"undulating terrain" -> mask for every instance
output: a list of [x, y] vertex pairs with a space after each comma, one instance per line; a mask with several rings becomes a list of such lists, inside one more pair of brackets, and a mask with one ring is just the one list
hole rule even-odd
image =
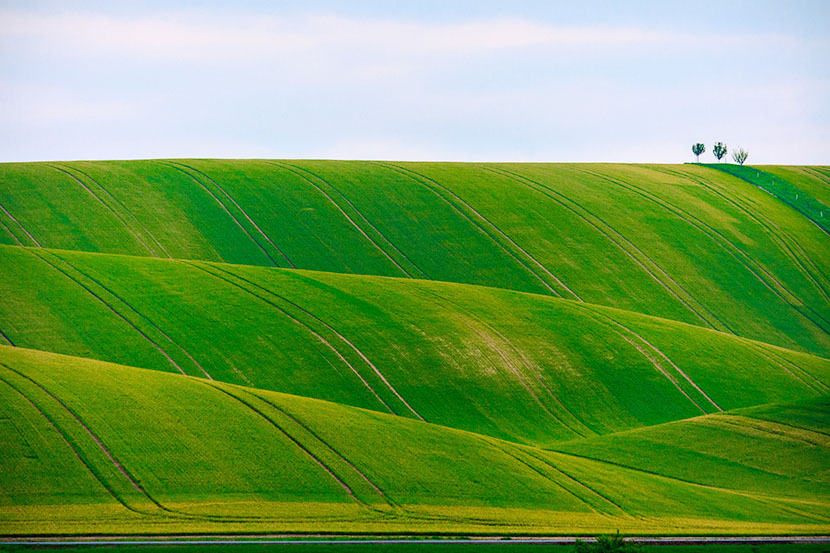
[[351, 533], [592, 534], [615, 531], [644, 534], [810, 534], [830, 532], [830, 235], [830, 168], [673, 165], [420, 163], [309, 161], [155, 160], [0, 164], [0, 534], [316, 532]]

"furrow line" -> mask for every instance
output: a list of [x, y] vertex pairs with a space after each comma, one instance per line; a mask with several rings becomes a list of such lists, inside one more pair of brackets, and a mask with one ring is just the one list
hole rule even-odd
[[[501, 338], [524, 362], [527, 367], [533, 366], [520, 349], [497, 329], [464, 307], [432, 290], [424, 289], [423, 291], [436, 298], [435, 303], [441, 307], [444, 302], [454, 306], [459, 310], [467, 314]], [[519, 370], [515, 368], [502, 352], [498, 351], [499, 355], [519, 382], [543, 410], [563, 426], [582, 438], [586, 437], [585, 434], [574, 428], [548, 409], [529, 385]], [[590, 433], [597, 434], [594, 430], [587, 426], [583, 421], [567, 408], [544, 382], [538, 374], [534, 373], [537, 381], [557, 405], [580, 425]]]
[[[728, 326], [721, 321], [698, 301], [681, 285], [647, 254], [611, 225], [588, 209], [569, 197], [551, 187], [517, 173], [501, 168], [481, 166], [483, 169], [507, 176], [515, 182], [523, 184], [529, 188], [537, 190], [592, 226], [620, 251], [631, 259], [656, 282], [673, 296], [704, 323], [712, 328], [717, 328], [714, 324], [708, 320], [694, 307], [689, 302], [693, 302], [724, 328], [731, 332]], [[689, 301], [680, 296], [676, 291], [660, 278], [638, 258], [635, 252], [644, 258], [658, 272], [681, 291]], [[631, 248], [633, 252], [616, 240], [612, 234]], [[562, 200], [555, 198], [552, 194], [559, 196]], [[564, 202], [570, 202], [574, 207]]]
[[[358, 378], [363, 384], [388, 411], [393, 414], [397, 414], [378, 394], [359, 372], [331, 343], [309, 326], [293, 316], [285, 310], [276, 304], [231, 280], [208, 270], [201, 265], [190, 261], [183, 261], [183, 262], [231, 285], [259, 299], [282, 313], [296, 324], [304, 328], [309, 332], [321, 343], [335, 354]], [[237, 275], [223, 271], [236, 277]], [[210, 266], [215, 269], [215, 266]]]
[[411, 412], [419, 419], [423, 421], [425, 420], [403, 397], [388, 380], [372, 361], [355, 345], [336, 329], [320, 318], [304, 308], [289, 299], [227, 269], [219, 266], [214, 266], [215, 269], [230, 275], [247, 283], [261, 290], [266, 293], [279, 299], [292, 306], [317, 321], [339, 338], [344, 343], [351, 349], [370, 367], [375, 374], [386, 386], [407, 408]]
[[[707, 421], [710, 425], [714, 422], [716, 426], [718, 423], [737, 428], [746, 430], [747, 428], [768, 434], [777, 438], [781, 437], [800, 442], [816, 447], [828, 447], [827, 443], [823, 444], [782, 431], [776, 431], [767, 427], [759, 420], [729, 413], [725, 413], [723, 417], [719, 417], [714, 421]], [[775, 424], [769, 421], [763, 421], [767, 424]], [[739, 420], [729, 420], [730, 418]]]
[[271, 261], [273, 265], [279, 267], [276, 261], [268, 252], [251, 234], [239, 220], [234, 216], [220, 199], [206, 186], [196, 178], [185, 170], [171, 163], [167, 163], [156, 161], [161, 165], [177, 170], [191, 179], [205, 191], [223, 210], [261, 251]]
[[[755, 214], [742, 203], [728, 196], [708, 183], [704, 178], [693, 175], [686, 175], [663, 167], [655, 167], [651, 169], [680, 178], [687, 178], [707, 189], [744, 213], [762, 227], [774, 242], [778, 245], [782, 252], [795, 262], [800, 271], [816, 288], [826, 301], [830, 301], [830, 296], [824, 286], [815, 279], [799, 257], [786, 242], [785, 238], [793, 241], [794, 246], [802, 251], [807, 262], [811, 264], [816, 271], [826, 279], [800, 245], [786, 233], [782, 232], [774, 222], [768, 218]], [[771, 279], [775, 280], [771, 273], [756, 262], [756, 263]], [[775, 281], [780, 286], [786, 290], [782, 283]]]
[[110, 198], [123, 209], [129, 217], [133, 220], [134, 224], [141, 228], [146, 234], [168, 258], [172, 259], [172, 257], [162, 243], [156, 237], [138, 218], [125, 204], [116, 197], [102, 184], [96, 179], [84, 171], [75, 167], [61, 166], [65, 169], [75, 171], [93, 183], [105, 193]]
[[37, 247], [43, 247], [24, 226], [0, 203], [0, 208], [11, 220], [15, 222], [26, 235]]
[[[746, 344], [760, 355], [769, 361], [777, 365], [786, 372], [815, 392], [820, 394], [830, 392], [830, 388], [820, 380], [793, 362], [783, 357], [772, 351], [767, 350], [763, 347], [751, 341], [747, 341]], [[824, 392], [821, 392], [799, 375], [784, 366], [785, 363], [791, 366], [798, 372], [808, 377], [825, 390]]]
[[295, 423], [301, 427], [311, 435], [345, 463], [367, 483], [374, 489], [379, 496], [391, 506], [396, 507], [400, 507], [397, 503], [389, 498], [385, 492], [362, 471], [353, 464], [352, 462], [304, 423], [285, 409], [256, 393], [246, 389], [247, 393], [256, 397], [276, 410], [280, 412]]
[[[755, 279], [790, 306], [794, 311], [821, 329], [826, 332], [822, 325], [800, 310], [782, 292], [771, 285], [754, 270], [749, 265], [750, 261], [745, 260], [740, 256], [747, 257], [743, 252], [721, 234], [693, 215], [665, 200], [659, 198], [634, 185], [622, 182], [617, 179], [596, 173], [586, 171], [596, 177], [631, 191], [662, 207], [666, 210], [672, 212], [687, 224], [709, 237], [712, 241], [733, 258], [755, 277]], [[793, 296], [788, 291], [788, 295]]]
[[33, 255], [80, 286], [110, 310], [110, 311], [123, 320], [140, 334], [158, 350], [181, 374], [186, 375], [185, 371], [182, 368], [165, 350], [130, 320], [119, 312], [101, 297], [77, 279], [42, 256], [30, 250], [28, 250]]
[[19, 246], [24, 246], [23, 242], [22, 242], [6, 223], [1, 219], [0, 220], [0, 226], [2, 226], [9, 234]]
[[147, 316], [140, 312], [122, 297], [104, 284], [99, 280], [71, 263], [59, 254], [52, 253], [53, 256], [61, 260], [67, 265], [97, 285], [119, 301], [138, 316], [143, 319], [170, 343], [181, 351], [208, 379], [213, 380], [213, 378], [204, 368], [186, 349], [173, 339]]
[[[115, 491], [82, 455], [80, 450], [58, 426], [56, 422], [46, 412], [21, 390], [5, 378], [0, 375], [0, 380], [6, 384], [34, 407], [53, 428], [62, 439], [70, 448], [74, 455], [115, 501], [131, 512], [142, 515], [159, 516], [159, 513], [141, 511], [131, 506], [115, 492]], [[1, 366], [8, 370], [16, 372], [4, 363], [0, 363]]]
[[[536, 272], [531, 269], [519, 256], [523, 254], [539, 267], [563, 288], [579, 301], [583, 300], [556, 277], [545, 267], [518, 245], [497, 227], [463, 200], [445, 187], [433, 180], [417, 172], [391, 164], [373, 162], [408, 177], [429, 190], [442, 199], [459, 214], [479, 229], [480, 232], [489, 238], [505, 252], [513, 258], [526, 270], [538, 280], [553, 294], [558, 297], [564, 296]], [[428, 182], [444, 190], [469, 210], [471, 214], [467, 213], [433, 187]], [[485, 229], [485, 225], [489, 225], [509, 243], [516, 249], [511, 250]]]
[[76, 176], [65, 169], [55, 165], [46, 164], [46, 166], [68, 176], [85, 190], [117, 219], [124, 227], [147, 252], [154, 257], [154, 253], [140, 235], [127, 223], [125, 219], [108, 204], [101, 199], [98, 195]]
[[15, 344], [9, 337], [1, 328], [0, 331], [0, 335], [4, 340], [8, 342], [10, 346], [15, 347]]
[[[170, 161], [169, 163], [182, 166], [202, 176], [209, 181], [226, 196], [260, 234], [285, 260], [291, 268], [296, 268], [295, 266], [287, 256], [271, 239], [263, 230], [249, 215], [229, 193], [212, 178], [202, 171], [178, 161]], [[271, 260], [277, 265], [275, 260]]]
[[[266, 161], [268, 164], [283, 168], [302, 179], [312, 186], [326, 198], [349, 222], [355, 229], [379, 251], [405, 275], [409, 278], [413, 278], [411, 274], [403, 267], [385, 250], [370, 237], [346, 212], [337, 202], [316, 183], [314, 182], [299, 170], [294, 168], [294, 166], [286, 163], [282, 163]], [[320, 178], [308, 172], [317, 178]]]
[[773, 422], [778, 425], [793, 428], [793, 429], [805, 432], [819, 434], [825, 436], [830, 437], [830, 433], [826, 432], [813, 428], [808, 428], [800, 426], [790, 423], [786, 423], [778, 421], [770, 421], [766, 419], [759, 417], [745, 414], [741, 417], [747, 418], [751, 418], [763, 422]]
[[202, 381], [201, 383], [207, 386], [223, 393], [246, 406], [250, 410], [258, 415], [276, 429], [284, 436], [290, 440], [294, 445], [302, 451], [335, 480], [358, 504], [365, 505], [365, 503], [357, 497], [352, 489], [327, 465], [317, 456], [303, 445], [295, 438], [278, 424], [270, 417], [247, 401], [219, 386]]

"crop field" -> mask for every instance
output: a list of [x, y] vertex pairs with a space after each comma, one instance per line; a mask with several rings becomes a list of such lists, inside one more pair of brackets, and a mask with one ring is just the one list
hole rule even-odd
[[[775, 195], [740, 170], [693, 165], [416, 163], [265, 160], [146, 160], [148, 161], [0, 163], [0, 536], [231, 534], [506, 535], [777, 535], [830, 534], [830, 238], [817, 215], [830, 196], [826, 167], [742, 168], [783, 182], [803, 205]], [[512, 552], [541, 546], [513, 544]]]

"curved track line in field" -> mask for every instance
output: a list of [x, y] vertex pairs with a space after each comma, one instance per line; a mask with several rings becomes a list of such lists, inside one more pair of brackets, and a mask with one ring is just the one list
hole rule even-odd
[[[99, 188], [114, 202], [120, 206], [133, 221], [156, 245], [163, 252], [165, 256], [172, 259], [172, 257], [160, 241], [155, 236], [135, 215], [126, 205], [117, 198], [105, 187], [96, 179], [84, 171], [75, 167], [56, 164], [52, 167], [64, 171], [73, 171], [81, 175], [93, 183]], [[122, 220], [126, 226], [127, 222]], [[114, 213], [114, 209], [110, 208]]]
[[78, 184], [92, 196], [99, 203], [116, 218], [141, 246], [153, 257], [155, 254], [141, 236], [127, 223], [125, 219], [108, 204], [101, 199], [96, 193], [77, 177], [67, 170], [55, 165], [47, 164], [45, 166], [65, 175]]
[[[785, 238], [792, 241], [793, 246], [801, 252], [805, 262], [809, 263], [817, 273], [827, 280], [825, 275], [819, 270], [800, 244], [786, 232], [782, 232], [776, 223], [768, 217], [755, 213], [746, 207], [744, 202], [740, 202], [730, 197], [722, 192], [703, 178], [696, 175], [677, 172], [667, 168], [657, 167], [652, 167], [651, 170], [674, 176], [678, 178], [692, 180], [721, 198], [727, 203], [732, 205], [763, 228], [780, 250], [796, 264], [800, 271], [816, 288], [826, 301], [830, 301], [830, 296], [824, 286], [815, 279], [799, 257], [787, 243]], [[762, 264], [755, 262], [770, 278], [774, 279], [770, 272], [764, 268]]]
[[804, 437], [798, 436], [776, 428], [777, 424], [771, 421], [762, 421], [749, 417], [745, 417], [736, 414], [728, 413], [723, 417], [719, 417], [717, 421], [707, 421], [703, 424], [708, 424], [716, 426], [719, 424], [745, 429], [751, 429], [780, 438], [782, 437], [794, 441], [800, 442], [815, 447], [821, 447], [826, 448], [830, 447], [830, 443], [826, 440], [822, 443], [810, 440]]
[[[264, 163], [285, 169], [303, 180], [312, 186], [330, 202], [349, 222], [357, 231], [379, 251], [403, 273], [406, 277], [413, 278], [411, 274], [394, 259], [390, 255], [387, 251], [380, 247], [345, 211], [335, 200], [318, 185], [300, 171], [305, 171], [305, 169], [300, 170], [291, 164], [279, 162], [265, 161]], [[308, 173], [316, 178], [321, 179], [309, 171]], [[378, 231], [372, 227], [376, 232]]]
[[[697, 309], [693, 307], [650, 269], [633, 253], [614, 238], [616, 236], [654, 267], [658, 272], [681, 291], [689, 300], [693, 302], [727, 330], [732, 331], [704, 306], [647, 254], [610, 224], [579, 203], [557, 190], [533, 179], [506, 169], [479, 165], [482, 169], [506, 176], [515, 182], [522, 184], [531, 189], [540, 192], [587, 223], [601, 234], [621, 252], [632, 260], [656, 282], [673, 296], [706, 325], [716, 329], [714, 324], [705, 318]], [[552, 194], [559, 196], [562, 200], [555, 198]], [[565, 203], [570, 202], [574, 207]], [[599, 226], [604, 226], [607, 231]]]
[[156, 162], [163, 166], [169, 167], [178, 171], [185, 175], [198, 185], [209, 195], [249, 238], [263, 253], [272, 263], [275, 266], [279, 267], [279, 265], [267, 251], [251, 234], [245, 227], [229, 210], [212, 191], [195, 177], [180, 167], [170, 163]]
[[778, 421], [770, 421], [761, 417], [744, 414], [741, 416], [745, 418], [751, 418], [763, 422], [774, 422], [778, 425], [788, 427], [797, 430], [810, 433], [819, 434], [825, 436], [830, 437], [830, 433], [826, 432], [813, 428], [809, 428], [800, 426], [790, 423], [786, 423]]
[[26, 235], [37, 247], [43, 247], [24, 226], [0, 203], [0, 208], [11, 220], [15, 222]]
[[617, 321], [608, 315], [590, 308], [586, 303], [579, 306], [593, 314], [600, 317], [612, 325], [622, 329], [622, 332], [617, 331], [617, 334], [634, 347], [645, 357], [688, 399], [705, 414], [708, 414], [679, 384], [677, 380], [666, 371], [658, 361], [625, 335], [633, 336], [649, 349], [663, 359], [710, 403], [719, 411], [724, 410], [713, 400], [683, 371], [667, 356], [663, 352], [644, 337], [627, 326]]
[[419, 267], [404, 253], [382, 232], [363, 214], [341, 190], [333, 185], [329, 180], [325, 179], [314, 172], [304, 167], [300, 167], [283, 161], [282, 164], [287, 165], [291, 165], [308, 173], [324, 183], [340, 196], [346, 203], [350, 207], [365, 221], [368, 226], [382, 238], [384, 242], [406, 261], [414, 271], [420, 273], [423, 278], [429, 280], [429, 275]]
[[115, 298], [141, 318], [143, 319], [169, 342], [180, 350], [208, 379], [213, 380], [213, 378], [204, 368], [186, 349], [173, 339], [147, 316], [140, 312], [122, 297], [111, 289], [103, 284], [102, 282], [71, 263], [59, 254], [52, 253], [53, 256], [59, 259], [67, 265], [97, 285]]
[[[534, 366], [517, 346], [497, 329], [473, 313], [468, 309], [428, 288], [423, 288], [422, 291], [436, 298], [433, 302], [442, 307], [446, 304], [452, 305], [484, 326], [505, 342], [522, 360], [528, 368]], [[546, 413], [564, 427], [583, 438], [585, 434], [574, 428], [548, 409], [541, 401], [537, 394], [526, 381], [524, 376], [502, 352], [496, 347], [497, 354], [502, 358], [505, 365], [534, 400]], [[539, 384], [559, 407], [591, 434], [599, 434], [586, 425], [583, 421], [567, 408], [544, 382], [538, 374], [533, 373]], [[486, 338], [481, 338], [486, 342]]]
[[[469, 221], [494, 243], [515, 260], [529, 273], [538, 280], [555, 296], [563, 297], [561, 293], [552, 287], [547, 281], [534, 271], [521, 259], [520, 255], [527, 257], [531, 262], [539, 267], [557, 283], [577, 300], [582, 302], [582, 299], [525, 250], [519, 246], [507, 235], [457, 195], [436, 181], [412, 170], [392, 164], [377, 162], [371, 162], [394, 171], [409, 178], [432, 192], [446, 203], [460, 215]], [[471, 214], [467, 213], [437, 190], [432, 185], [444, 190], [464, 206]], [[485, 226], [490, 227], [512, 246], [513, 250], [507, 247], [486, 230]]]
[[[58, 426], [56, 422], [38, 405], [22, 391], [16, 386], [0, 375], [0, 380], [16, 392], [37, 410], [40, 414], [53, 428], [56, 432], [69, 447], [72, 451], [74, 455], [86, 469], [99, 483], [114, 500], [128, 510], [137, 514], [152, 516], [160, 516], [160, 513], [141, 511], [131, 506], [117, 494], [113, 488], [94, 470], [89, 462], [87, 462], [81, 454], [80, 450]], [[3, 363], [0, 363], [1, 366], [18, 374], [16, 371]]]
[[[169, 164], [183, 167], [193, 172], [202, 176], [209, 181], [227, 197], [249, 222], [259, 233], [285, 260], [291, 268], [296, 268], [295, 266], [287, 256], [271, 239], [262, 229], [236, 201], [229, 193], [212, 178], [202, 171], [178, 161], [170, 161]], [[264, 248], [260, 247], [272, 261], [274, 265], [278, 265], [275, 260], [268, 255]], [[245, 231], [258, 246], [260, 244], [245, 230]], [[228, 214], [231, 212], [222, 204]], [[235, 221], [237, 218], [232, 215]], [[205, 190], [208, 189], [202, 185]]]
[[[255, 297], [281, 312], [294, 323], [304, 328], [316, 338], [321, 343], [335, 354], [358, 378], [362, 383], [387, 410], [393, 414], [397, 414], [378, 394], [359, 372], [331, 343], [309, 326], [293, 316], [278, 305], [231, 280], [208, 270], [199, 264], [188, 261], [182, 261], [185, 263], [204, 272], [213, 277], [238, 288], [248, 294]], [[234, 276], [239, 279], [237, 275], [223, 271]], [[215, 269], [215, 266], [210, 266]]]
[[70, 274], [49, 261], [45, 258], [31, 250], [26, 250], [33, 255], [80, 286], [105, 306], [113, 313], [127, 323], [131, 327], [139, 333], [159, 351], [181, 374], [186, 375], [185, 371], [182, 368], [165, 350], [131, 321], [119, 312], [107, 302], [92, 290]]
[[271, 401], [254, 392], [246, 389], [245, 392], [257, 398], [283, 414], [285, 416], [301, 427], [346, 464], [366, 482], [370, 485], [381, 498], [392, 507], [400, 507], [397, 503], [389, 498], [385, 492], [362, 471], [341, 453], [320, 436], [306, 424], [301, 421], [287, 410], [277, 405]]
[[[797, 308], [784, 294], [769, 283], [750, 267], [752, 260], [734, 244], [713, 228], [693, 215], [669, 202], [635, 185], [604, 175], [583, 169], [582, 171], [635, 193], [660, 206], [664, 209], [673, 213], [682, 221], [705, 235], [722, 250], [732, 257], [749, 272], [754, 276], [756, 280], [768, 289], [801, 316], [809, 321], [822, 330], [826, 332], [822, 325], [818, 323], [809, 316]], [[789, 296], [796, 298], [791, 293], [773, 278], [773, 282], [779, 285]]]
[[[775, 364], [794, 378], [818, 394], [827, 393], [830, 389], [825, 383], [792, 361], [771, 350], [766, 349], [760, 345], [750, 341], [745, 342], [760, 355], [770, 362]], [[793, 368], [798, 372], [812, 380], [822, 388], [824, 388], [824, 392], [821, 392], [799, 375], [784, 366], [785, 363]]]
[[8, 342], [10, 346], [15, 347], [15, 344], [9, 337], [1, 328], [0, 331], [0, 335], [4, 340]]
[[311, 459], [345, 490], [351, 498], [361, 505], [365, 505], [363, 501], [358, 498], [350, 487], [326, 464], [318, 457], [304, 446], [270, 417], [247, 401], [217, 385], [201, 382], [203, 384], [228, 396], [247, 407], [251, 411], [258, 415], [288, 439], [307, 456]]
[[289, 299], [227, 269], [217, 266], [212, 266], [216, 269], [230, 275], [247, 283], [285, 302], [309, 316], [321, 324], [334, 334], [360, 357], [384, 383], [387, 387], [407, 408], [411, 412], [420, 420], [426, 421], [403, 397], [394, 387], [377, 367], [367, 356], [340, 332], [320, 318]]
[[19, 246], [24, 246], [23, 242], [16, 236], [6, 224], [6, 223], [1, 220], [3, 219], [0, 219], [0, 226], [2, 226], [14, 240]]

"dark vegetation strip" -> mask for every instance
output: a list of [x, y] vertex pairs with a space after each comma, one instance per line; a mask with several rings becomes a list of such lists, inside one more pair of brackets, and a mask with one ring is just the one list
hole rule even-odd
[[[742, 212], [759, 225], [777, 245], [782, 253], [793, 261], [803, 275], [815, 286], [819, 293], [826, 301], [830, 301], [830, 295], [827, 290], [813, 275], [811, 271], [804, 266], [805, 262], [810, 264], [813, 270], [826, 281], [826, 277], [803, 249], [800, 244], [787, 233], [783, 232], [774, 221], [747, 206], [745, 202], [736, 199], [722, 192], [704, 178], [680, 173], [667, 168], [655, 167], [655, 170], [680, 177], [684, 177], [696, 182]], [[793, 251], [793, 247], [801, 251], [801, 257]], [[787, 242], [786, 238], [792, 242], [792, 247]]]
[[[304, 173], [306, 172], [318, 180], [322, 180], [311, 172], [286, 163], [279, 162], [265, 161], [265, 163], [282, 168], [295, 175], [313, 187], [329, 201], [348, 221], [355, 229], [379, 251], [403, 273], [407, 277], [412, 278], [412, 274], [408, 271], [374, 240], [355, 221], [336, 201], [315, 182]], [[366, 221], [365, 217], [362, 218]], [[378, 230], [371, 227], [376, 231]]]
[[144, 240], [126, 221], [117, 211], [100, 197], [80, 179], [72, 173], [65, 169], [56, 165], [46, 164], [46, 166], [67, 176], [73, 181], [77, 183], [118, 220], [124, 227], [135, 239], [151, 256], [155, 256], [155, 253]]
[[236, 273], [214, 264], [213, 268], [241, 280], [290, 305], [318, 322], [334, 334], [360, 357], [386, 386], [406, 407], [417, 418], [423, 421], [425, 420], [403, 397], [394, 387], [377, 367], [368, 357], [339, 331], [314, 314], [288, 299]]
[[117, 316], [123, 320], [140, 334], [149, 342], [183, 375], [187, 374], [177, 362], [156, 342], [136, 325], [112, 306], [99, 295], [76, 278], [71, 275], [67, 272], [51, 262], [43, 255], [27, 248], [27, 251], [80, 286]]
[[[630, 258], [656, 282], [664, 288], [707, 326], [720, 330], [729, 329], [720, 321], [688, 291], [678, 283], [655, 261], [610, 224], [579, 203], [557, 190], [538, 181], [503, 168], [490, 167], [481, 165], [483, 169], [506, 176], [515, 182], [543, 194], [584, 221], [599, 232], [621, 252]], [[682, 298], [676, 291], [644, 264], [648, 263], [658, 272], [684, 294], [687, 299]], [[702, 315], [699, 311], [705, 311], [718, 325]], [[697, 308], [692, 306], [690, 302], [696, 303]]]
[[15, 344], [7, 334], [1, 329], [0, 330], [0, 335], [4, 340], [8, 342], [10, 346], [14, 347], [16, 345]]
[[[183, 262], [233, 286], [257, 298], [276, 309], [297, 324], [303, 327], [310, 333], [320, 342], [334, 353], [360, 380], [363, 384], [388, 411], [393, 414], [397, 414], [378, 394], [353, 365], [327, 340], [307, 324], [294, 317], [284, 309], [275, 303], [245, 287], [219, 274], [214, 273], [198, 263], [189, 261], [183, 261]], [[231, 273], [235, 278], [238, 275]], [[214, 266], [210, 267], [214, 269], [218, 268]]]
[[[169, 163], [174, 166], [181, 166], [205, 178], [217, 188], [221, 193], [225, 195], [259, 233], [278, 253], [288, 264], [292, 268], [296, 268], [295, 266], [287, 256], [271, 239], [228, 192], [213, 179], [205, 173], [191, 166], [185, 164], [180, 161], [170, 161]], [[260, 244], [260, 247], [272, 261], [276, 265], [278, 265], [274, 259], [264, 250]], [[258, 241], [254, 240], [247, 230], [244, 229], [249, 236], [254, 241], [259, 245]], [[219, 202], [225, 209], [230, 215], [230, 211], [225, 207], [224, 203]], [[202, 184], [203, 188], [208, 189], [201, 183], [198, 184]]]
[[102, 282], [68, 261], [63, 257], [58, 254], [50, 252], [55, 257], [59, 259], [79, 273], [96, 284], [119, 301], [138, 316], [143, 319], [169, 342], [183, 352], [184, 354], [208, 379], [213, 380], [213, 378], [195, 358], [182, 346], [174, 340], [147, 316], [140, 312], [122, 297], [106, 286]]
[[[439, 183], [415, 171], [392, 164], [376, 162], [379, 166], [389, 169], [407, 177], [429, 190], [444, 201], [459, 214], [479, 229], [480, 232], [489, 238], [506, 253], [513, 258], [527, 271], [538, 280], [553, 294], [559, 297], [564, 297], [562, 292], [558, 291], [544, 278], [530, 267], [520, 256], [524, 255], [539, 267], [574, 298], [582, 302], [581, 298], [557, 278], [545, 267], [519, 246], [502, 231], [461, 198]], [[438, 189], [443, 190], [466, 208], [466, 211], [439, 191]], [[494, 233], [501, 236], [511, 247], [507, 246], [495, 237]]]
[[[732, 248], [731, 251], [722, 245], [723, 249], [728, 252], [746, 268], [763, 284], [799, 314], [811, 322], [826, 333], [830, 332], [830, 322], [817, 312], [809, 305], [798, 301], [796, 296], [763, 265], [751, 257], [721, 233], [706, 223], [686, 212], [688, 216], [692, 217], [704, 227], [708, 229]], [[654, 171], [673, 176], [689, 179], [723, 198], [734, 205], [739, 209], [746, 211], [743, 207], [713, 189], [702, 179], [691, 178], [666, 168], [654, 167]], [[802, 311], [799, 305], [824, 322], [824, 326]], [[789, 255], [792, 260], [807, 273], [790, 249]], [[767, 227], [759, 220], [750, 214], [753, 219], [770, 233], [775, 233]], [[789, 252], [781, 250], [785, 255]], [[766, 279], [760, 275], [766, 275]], [[808, 275], [808, 280], [812, 279]]]
[[37, 247], [43, 247], [26, 228], [0, 203], [0, 210], [14, 222]]
[[159, 161], [158, 163], [163, 166], [169, 167], [180, 172], [188, 177], [201, 187], [223, 210], [261, 251], [271, 262], [275, 266], [280, 266], [276, 261], [260, 243], [256, 240], [245, 226], [233, 215], [225, 204], [203, 183], [186, 170], [169, 162], [163, 162]]
[[[108, 189], [97, 180], [83, 170], [73, 166], [62, 165], [58, 166], [54, 166], [60, 169], [77, 173], [98, 187], [107, 196], [120, 207], [133, 222], [133, 224], [141, 229], [156, 245], [163, 252], [165, 256], [172, 259], [172, 257], [161, 242], [155, 236], [135, 215], [129, 208], [129, 207], [112, 194]], [[128, 224], [125, 222], [125, 226]]]

